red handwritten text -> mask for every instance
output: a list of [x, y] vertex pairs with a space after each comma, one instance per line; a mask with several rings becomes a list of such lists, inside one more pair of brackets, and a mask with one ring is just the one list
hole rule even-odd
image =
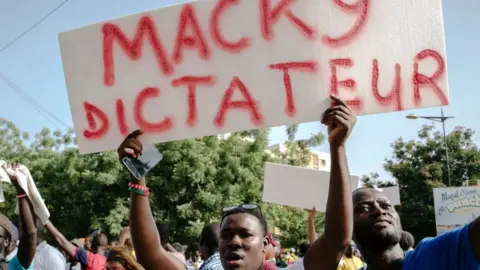
[[145, 103], [149, 98], [157, 97], [161, 94], [158, 88], [148, 87], [141, 91], [137, 96], [134, 107], [134, 118], [140, 129], [145, 132], [163, 132], [172, 128], [173, 124], [172, 118], [168, 116], [161, 121], [157, 123], [152, 123], [145, 120], [143, 114], [143, 107]]
[[317, 71], [318, 66], [315, 61], [310, 61], [308, 62], [294, 62], [274, 64], [268, 66], [272, 69], [277, 69], [282, 70], [286, 94], [286, 107], [285, 112], [292, 118], [295, 114], [296, 110], [294, 101], [293, 97], [292, 86], [289, 71], [290, 69], [305, 70], [311, 72]]
[[[345, 67], [353, 67], [353, 61], [348, 58], [345, 59], [334, 59], [329, 61], [331, 71], [330, 84], [330, 93], [337, 96], [339, 95], [338, 86], [342, 86], [342, 87], [350, 89], [354, 91], [356, 86], [356, 81], [350, 78], [342, 81], [338, 81], [337, 68], [338, 66]], [[356, 109], [360, 109], [362, 105], [360, 98], [355, 98], [355, 99], [347, 101], [348, 105]]]
[[238, 4], [239, 0], [219, 0], [216, 5], [211, 15], [210, 23], [209, 27], [211, 36], [216, 45], [226, 51], [235, 52], [239, 52], [251, 46], [251, 42], [249, 38], [245, 37], [241, 37], [238, 41], [234, 42], [226, 41], [220, 32], [219, 20], [221, 15], [225, 10], [229, 6]]
[[272, 25], [278, 21], [282, 13], [296, 26], [300, 29], [300, 30], [307, 38], [312, 40], [316, 38], [316, 31], [305, 23], [299, 18], [295, 16], [289, 8], [289, 6], [293, 4], [296, 0], [281, 0], [275, 7], [271, 8], [271, 0], [260, 0], [260, 9], [261, 13], [260, 17], [261, 21], [261, 28], [263, 37], [267, 40], [271, 40], [273, 37], [273, 32]]
[[370, 0], [359, 0], [354, 4], [348, 4], [342, 1], [345, 0], [333, 0], [335, 4], [345, 11], [349, 13], [358, 13], [359, 17], [353, 27], [346, 33], [340, 36], [335, 38], [325, 35], [322, 38], [323, 42], [329, 46], [334, 47], [343, 45], [349, 42], [359, 34], [366, 24], [366, 21], [370, 5]]
[[[421, 103], [420, 88], [422, 86], [429, 86], [433, 89], [435, 94], [439, 97], [440, 100], [443, 105], [448, 105], [448, 100], [441, 88], [436, 84], [435, 80], [439, 79], [443, 75], [445, 70], [445, 66], [444, 61], [441, 55], [437, 52], [433, 50], [428, 49], [422, 51], [415, 56], [414, 63], [413, 85], [414, 89], [414, 102], [417, 107]], [[436, 61], [438, 66], [437, 69], [432, 76], [428, 77], [424, 74], [420, 74], [418, 70], [419, 68], [419, 62], [429, 57], [433, 58]]]
[[196, 89], [198, 85], [214, 85], [215, 83], [214, 77], [211, 75], [207, 76], [185, 76], [178, 79], [172, 81], [172, 87], [178, 87], [184, 85], [186, 85], [188, 89], [188, 109], [187, 124], [192, 127], [196, 126], [197, 120], [197, 116], [196, 93]]
[[[253, 124], [259, 126], [263, 124], [263, 115], [259, 111], [256, 101], [252, 98], [251, 94], [247, 88], [241, 80], [235, 75], [232, 80], [230, 85], [226, 91], [224, 95], [217, 114], [215, 118], [214, 122], [217, 127], [222, 127], [225, 122], [225, 116], [229, 109], [246, 109], [250, 111], [251, 119]], [[235, 89], [238, 89], [245, 99], [241, 101], [233, 101], [231, 100], [233, 96]]]
[[395, 64], [395, 76], [394, 83], [392, 91], [386, 96], [380, 95], [378, 87], [379, 73], [378, 61], [375, 59], [373, 60], [372, 79], [372, 89], [373, 95], [376, 101], [381, 105], [386, 106], [393, 102], [395, 103], [395, 109], [398, 111], [402, 110], [401, 91], [401, 68], [399, 64]]
[[146, 36], [154, 51], [159, 66], [166, 76], [173, 73], [173, 66], [170, 62], [158, 37], [156, 27], [152, 19], [147, 16], [143, 16], [140, 20], [137, 26], [137, 30], [132, 41], [128, 39], [119, 27], [111, 23], [107, 23], [103, 25], [103, 53], [104, 75], [104, 84], [108, 86], [114, 85], [115, 81], [113, 50], [113, 41], [116, 39], [121, 46], [125, 54], [133, 60], [137, 60], [141, 58], [143, 46], [143, 40]]
[[[177, 64], [181, 62], [183, 58], [183, 50], [184, 46], [197, 49], [200, 57], [205, 60], [210, 56], [211, 52], [202, 33], [197, 19], [195, 14], [193, 5], [189, 4], [185, 4], [183, 8], [179, 18], [178, 31], [173, 54], [173, 59]], [[187, 36], [186, 34], [187, 26], [190, 26], [194, 35], [192, 36]]]

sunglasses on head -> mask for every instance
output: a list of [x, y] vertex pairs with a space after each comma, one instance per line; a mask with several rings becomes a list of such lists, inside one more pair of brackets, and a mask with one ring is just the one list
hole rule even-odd
[[259, 205], [255, 204], [243, 204], [241, 205], [235, 206], [231, 206], [223, 208], [222, 213], [222, 219], [230, 213], [239, 210], [245, 210], [249, 212], [257, 211], [261, 213], [261, 210]]

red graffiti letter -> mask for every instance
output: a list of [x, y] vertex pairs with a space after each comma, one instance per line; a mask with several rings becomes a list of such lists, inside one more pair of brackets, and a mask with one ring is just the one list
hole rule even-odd
[[[443, 91], [434, 81], [438, 79], [444, 74], [445, 66], [443, 58], [439, 53], [433, 50], [427, 49], [422, 51], [415, 56], [414, 65], [413, 83], [414, 89], [414, 102], [417, 107], [421, 104], [420, 86], [428, 86], [432, 87], [435, 93], [439, 98], [443, 106], [444, 105], [448, 105], [449, 102]], [[420, 74], [418, 70], [419, 68], [419, 61], [423, 60], [428, 57], [432, 57], [436, 61], [438, 66], [437, 69], [432, 76], [428, 77], [424, 74]]]
[[317, 69], [317, 63], [313, 61], [308, 62], [294, 62], [274, 64], [270, 65], [270, 69], [278, 69], [283, 71], [283, 79], [285, 87], [286, 95], [286, 106], [285, 110], [287, 114], [292, 118], [295, 114], [296, 110], [294, 101], [293, 96], [292, 87], [290, 78], [289, 69], [293, 69], [302, 70], [310, 72], [315, 72]]
[[156, 27], [152, 19], [147, 16], [144, 16], [139, 20], [136, 32], [133, 40], [129, 40], [118, 26], [111, 23], [107, 23], [103, 25], [103, 53], [104, 75], [104, 83], [106, 86], [110, 86], [114, 85], [115, 81], [113, 50], [113, 41], [116, 39], [121, 46], [125, 54], [133, 60], [137, 60], [141, 58], [144, 41], [144, 38], [148, 38], [149, 42], [153, 49], [159, 66], [165, 75], [173, 74], [173, 66], [169, 61], [162, 45], [158, 37]]
[[271, 0], [260, 0], [261, 26], [262, 34], [265, 40], [270, 40], [273, 38], [273, 34], [272, 25], [277, 22], [280, 17], [281, 13], [284, 12], [286, 17], [296, 26], [300, 29], [300, 30], [307, 38], [312, 40], [316, 38], [316, 34], [315, 29], [307, 25], [299, 18], [295, 16], [289, 8], [289, 6], [295, 2], [295, 0], [281, 0], [275, 7], [271, 8]]
[[230, 42], [225, 39], [220, 32], [220, 28], [219, 24], [220, 16], [229, 6], [238, 4], [238, 0], [219, 0], [216, 5], [213, 11], [212, 11], [209, 28], [211, 36], [216, 45], [220, 47], [226, 51], [233, 52], [239, 52], [251, 46], [250, 38], [242, 37], [236, 42]]
[[140, 92], [137, 96], [134, 107], [134, 118], [140, 129], [146, 132], [161, 132], [169, 130], [173, 127], [173, 123], [171, 117], [165, 117], [164, 120], [158, 123], [153, 123], [146, 121], [143, 115], [143, 107], [148, 98], [158, 97], [160, 93], [158, 88], [146, 88]]
[[[263, 117], [260, 113], [256, 101], [252, 97], [248, 89], [239, 78], [235, 76], [232, 80], [230, 85], [226, 91], [224, 95], [217, 114], [215, 118], [214, 122], [217, 127], [223, 127], [225, 120], [225, 116], [229, 109], [248, 109], [250, 112], [252, 124], [253, 123], [258, 126], [263, 124]], [[238, 88], [245, 99], [241, 101], [233, 101], [231, 100], [233, 96], [234, 92]]]
[[375, 58], [373, 61], [372, 80], [372, 88], [373, 94], [378, 103], [384, 106], [388, 106], [390, 103], [395, 102], [395, 108], [398, 112], [402, 110], [402, 104], [401, 97], [402, 99], [401, 86], [401, 66], [398, 64], [395, 65], [395, 74], [394, 85], [392, 91], [388, 95], [384, 97], [385, 96], [380, 95], [378, 88], [379, 73], [378, 62]]
[[[348, 88], [354, 91], [356, 86], [356, 82], [350, 78], [346, 80], [338, 81], [337, 74], [337, 66], [349, 67], [353, 67], [353, 61], [349, 58], [345, 59], [333, 59], [329, 62], [331, 70], [330, 89], [330, 93], [338, 97], [338, 85], [343, 87]], [[362, 104], [360, 98], [356, 98], [353, 100], [347, 101], [347, 104], [352, 107], [360, 108]]]
[[127, 136], [129, 134], [128, 130], [129, 131], [126, 121], [125, 116], [125, 111], [124, 104], [122, 100], [123, 99], [117, 99], [116, 102], [116, 107], [117, 121], [120, 131], [120, 132], [123, 136]]
[[335, 4], [348, 13], [358, 13], [359, 16], [353, 27], [346, 33], [340, 36], [335, 38], [325, 35], [322, 38], [323, 42], [329, 46], [333, 47], [338, 46], [344, 45], [350, 41], [358, 35], [365, 25], [370, 5], [370, 0], [359, 0], [354, 4], [348, 4], [342, 1], [345, 0], [333, 0]]
[[[85, 110], [89, 128], [88, 130], [84, 130], [83, 134], [86, 139], [90, 140], [97, 139], [101, 138], [108, 133], [109, 127], [109, 120], [107, 115], [99, 108], [94, 105], [84, 101], [83, 105]], [[97, 128], [97, 124], [94, 117], [95, 115], [100, 121], [101, 125]]]
[[178, 79], [172, 81], [172, 86], [177, 87], [182, 85], [186, 85], [188, 89], [188, 109], [187, 124], [192, 127], [196, 126], [197, 118], [196, 93], [197, 85], [214, 85], [215, 81], [213, 75], [207, 76], [185, 76]]
[[[205, 60], [210, 56], [210, 50], [207, 45], [202, 33], [195, 13], [194, 6], [190, 4], [185, 4], [180, 14], [176, 40], [173, 55], [173, 59], [177, 64], [182, 62], [183, 56], [183, 52], [184, 46], [191, 48], [196, 48], [200, 57]], [[187, 35], [186, 32], [188, 26], [192, 28], [193, 35]]]

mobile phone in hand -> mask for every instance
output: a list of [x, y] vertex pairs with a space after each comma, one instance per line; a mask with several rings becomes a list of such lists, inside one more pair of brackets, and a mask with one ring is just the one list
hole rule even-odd
[[137, 158], [133, 158], [128, 156], [126, 156], [121, 160], [124, 165], [137, 180], [143, 177], [154, 167], [160, 162], [163, 157], [161, 153], [158, 151], [154, 145], [143, 145], [143, 154]]

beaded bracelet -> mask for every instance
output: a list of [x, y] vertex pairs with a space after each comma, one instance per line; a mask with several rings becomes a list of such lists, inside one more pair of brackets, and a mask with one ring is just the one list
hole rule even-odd
[[131, 182], [128, 184], [129, 188], [132, 188], [144, 191], [149, 191], [148, 187], [137, 184]]
[[134, 188], [129, 188], [130, 191], [142, 196], [148, 197], [149, 195], [149, 191], [136, 189]]

